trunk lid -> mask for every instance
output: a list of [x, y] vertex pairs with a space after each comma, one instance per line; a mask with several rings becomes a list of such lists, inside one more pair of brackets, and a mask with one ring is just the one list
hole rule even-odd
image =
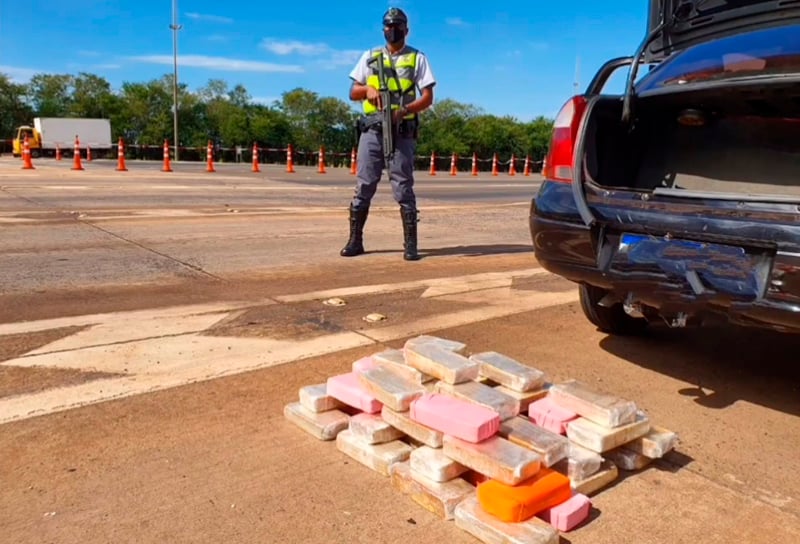
[[697, 44], [745, 32], [800, 22], [800, 0], [650, 0], [648, 14], [648, 34], [654, 32], [663, 21], [664, 28], [646, 49], [643, 56], [646, 63], [657, 63], [675, 52]]

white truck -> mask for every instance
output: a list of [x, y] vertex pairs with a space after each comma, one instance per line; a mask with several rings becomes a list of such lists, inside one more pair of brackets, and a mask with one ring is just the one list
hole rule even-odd
[[76, 135], [79, 139], [81, 150], [89, 147], [93, 150], [104, 151], [109, 150], [112, 146], [110, 121], [106, 119], [66, 118], [54, 118], [38, 117], [34, 119], [33, 127], [27, 125], [18, 127], [13, 142], [13, 156], [21, 156], [25, 137], [28, 137], [29, 145], [33, 158], [42, 155], [54, 155], [57, 148], [69, 155], [74, 147]]

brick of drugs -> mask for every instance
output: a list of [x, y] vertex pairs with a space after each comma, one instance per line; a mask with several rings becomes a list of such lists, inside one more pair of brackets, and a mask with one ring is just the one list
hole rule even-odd
[[424, 373], [451, 384], [466, 382], [477, 379], [480, 365], [457, 353], [428, 343], [412, 344], [407, 343], [404, 348], [404, 354], [406, 363]]
[[638, 411], [634, 422], [614, 428], [605, 427], [582, 417], [567, 423], [567, 436], [571, 441], [592, 451], [602, 453], [611, 450], [646, 434], [650, 428], [649, 418], [642, 411]]
[[355, 372], [329, 377], [326, 384], [328, 394], [348, 405], [368, 413], [378, 413], [381, 409], [381, 403], [366, 391], [360, 383], [357, 372]]
[[401, 431], [387, 423], [380, 415], [361, 413], [350, 417], [349, 425], [349, 429], [355, 437], [369, 444], [381, 444], [402, 438], [404, 435]]
[[520, 413], [528, 413], [530, 404], [545, 397], [549, 391], [543, 388], [527, 392], [518, 392], [501, 385], [496, 385], [494, 389], [504, 394], [516, 399], [519, 403], [520, 409]]
[[489, 408], [497, 412], [501, 420], [506, 420], [514, 417], [518, 415], [520, 411], [520, 404], [518, 400], [510, 396], [506, 395], [492, 387], [474, 381], [470, 381], [454, 385], [439, 381], [436, 385], [435, 391], [439, 393], [446, 394], [479, 405]]
[[497, 436], [479, 443], [470, 443], [449, 435], [445, 434], [443, 444], [443, 451], [445, 455], [463, 465], [502, 483], [513, 486], [537, 474], [541, 468], [541, 457], [536, 452], [510, 442], [503, 438]]
[[507, 485], [496, 480], [489, 480], [477, 486], [477, 497], [483, 510], [506, 522], [520, 522], [529, 519], [542, 511], [567, 501], [572, 495], [569, 478], [553, 470], [544, 468], [534, 476], [516, 485]]
[[445, 434], [449, 434], [470, 442], [479, 442], [493, 436], [499, 428], [500, 420], [499, 415], [494, 410], [466, 401], [454, 398], [446, 395], [426, 393], [412, 402], [409, 410], [411, 419]]
[[541, 512], [536, 516], [547, 522], [560, 531], [569, 532], [589, 517], [591, 506], [591, 502], [589, 498], [581, 493], [573, 495], [569, 500]]
[[470, 359], [480, 364], [480, 375], [517, 392], [526, 392], [541, 389], [545, 381], [545, 374], [539, 370], [525, 365], [511, 358], [496, 352], [484, 352], [471, 355]]
[[412, 401], [427, 392], [422, 385], [409, 381], [385, 368], [377, 367], [357, 373], [360, 383], [366, 391], [384, 405], [396, 411], [408, 411]]
[[623, 446], [604, 453], [604, 457], [610, 460], [620, 469], [628, 471], [634, 471], [643, 469], [651, 463], [653, 459], [640, 454]]
[[405, 346], [415, 346], [423, 344], [427, 344], [435, 346], [445, 350], [460, 353], [466, 348], [465, 344], [460, 342], [434, 336], [428, 335], [421, 335], [416, 337], [411, 338], [406, 342]]
[[564, 435], [566, 432], [566, 427], [569, 422], [578, 419], [577, 414], [558, 405], [548, 396], [534, 402], [529, 405], [528, 412], [529, 418], [536, 424], [555, 433]]
[[368, 369], [373, 368], [378, 365], [371, 356], [368, 356], [363, 358], [359, 359], [352, 364], [352, 372], [362, 372]]
[[569, 440], [563, 436], [552, 432], [535, 424], [528, 419], [520, 416], [512, 418], [502, 422], [498, 434], [511, 442], [533, 450], [541, 455], [543, 466], [550, 467], [568, 456]]
[[588, 477], [582, 480], [571, 482], [571, 486], [574, 492], [590, 496], [594, 494], [612, 483], [617, 479], [619, 472], [617, 466], [609, 460], [605, 460], [602, 464], [599, 471]]
[[406, 364], [404, 354], [402, 350], [394, 349], [389, 349], [373, 354], [371, 357], [377, 366], [383, 367], [412, 382], [422, 384], [435, 380], [436, 378], [423, 373], [413, 367]]
[[458, 478], [445, 482], [434, 482], [414, 473], [410, 466], [409, 462], [401, 462], [393, 465], [390, 470], [391, 482], [394, 487], [403, 493], [410, 495], [414, 501], [443, 520], [450, 520], [454, 518], [455, 509], [458, 504], [468, 497], [474, 495], [475, 488], [463, 479]]
[[596, 473], [600, 470], [603, 459], [599, 454], [570, 442], [569, 445], [567, 458], [555, 464], [553, 468], [566, 475], [573, 481], [582, 481]]
[[483, 511], [476, 496], [472, 496], [459, 503], [455, 510], [455, 525], [485, 544], [559, 544], [559, 534], [557, 530], [545, 522], [535, 517], [521, 523], [506, 523]]
[[656, 426], [652, 426], [649, 432], [643, 436], [635, 439], [630, 442], [625, 444], [626, 448], [634, 451], [652, 459], [658, 459], [662, 457], [676, 446], [678, 441], [677, 434], [661, 427]]
[[406, 461], [409, 457], [412, 447], [401, 441], [397, 440], [381, 444], [370, 445], [360, 440], [349, 430], [343, 430], [336, 438], [337, 449], [349, 456], [360, 463], [385, 476], [389, 477], [389, 470], [392, 465], [399, 462]]
[[299, 388], [299, 402], [305, 409], [315, 413], [323, 412], [341, 408], [343, 404], [333, 397], [327, 394], [326, 383], [306, 386]]
[[396, 412], [384, 406], [381, 412], [382, 418], [388, 423], [413, 439], [432, 448], [441, 448], [443, 444], [443, 433], [434, 429], [428, 427], [411, 419], [409, 412]]
[[425, 446], [413, 450], [410, 456], [410, 465], [413, 471], [432, 481], [439, 482], [446, 482], [458, 477], [469, 469], [466, 467], [446, 456], [441, 449], [436, 449]]
[[575, 380], [571, 380], [566, 382], [555, 384], [550, 388], [549, 395], [555, 403], [593, 422], [606, 427], [613, 428], [632, 423], [636, 419], [637, 407], [634, 402], [594, 390], [585, 383]]
[[284, 416], [291, 422], [318, 439], [324, 441], [333, 440], [341, 432], [347, 429], [349, 422], [349, 416], [338, 410], [330, 410], [318, 413], [312, 412], [303, 407], [299, 402], [286, 405], [284, 409]]

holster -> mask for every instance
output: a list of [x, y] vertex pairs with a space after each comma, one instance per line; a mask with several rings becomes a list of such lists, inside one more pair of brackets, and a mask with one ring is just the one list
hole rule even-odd
[[356, 128], [358, 132], [362, 133], [367, 132], [370, 130], [375, 130], [380, 131], [382, 127], [382, 118], [380, 114], [373, 114], [371, 115], [367, 115], [361, 116], [357, 119], [356, 124]]

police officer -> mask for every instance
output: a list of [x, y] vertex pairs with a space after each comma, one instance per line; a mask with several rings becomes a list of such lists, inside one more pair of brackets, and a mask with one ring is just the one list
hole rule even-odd
[[[433, 103], [433, 88], [436, 82], [425, 55], [420, 51], [407, 45], [408, 21], [406, 14], [398, 8], [391, 8], [383, 15], [383, 29], [386, 45], [373, 48], [364, 53], [349, 76], [353, 81], [350, 92], [351, 100], [362, 102], [364, 115], [359, 122], [358, 160], [355, 193], [349, 208], [350, 234], [348, 242], [340, 252], [342, 256], [349, 257], [364, 254], [363, 233], [371, 202], [384, 168], [383, 146], [379, 112], [385, 107], [391, 107], [396, 128], [395, 152], [388, 172], [394, 197], [400, 207], [404, 236], [404, 260], [419, 260], [417, 245], [417, 210], [414, 189], [414, 164], [419, 114]], [[391, 104], [381, 104], [377, 63], [368, 61], [382, 52], [384, 56], [384, 71], [391, 94]]]

